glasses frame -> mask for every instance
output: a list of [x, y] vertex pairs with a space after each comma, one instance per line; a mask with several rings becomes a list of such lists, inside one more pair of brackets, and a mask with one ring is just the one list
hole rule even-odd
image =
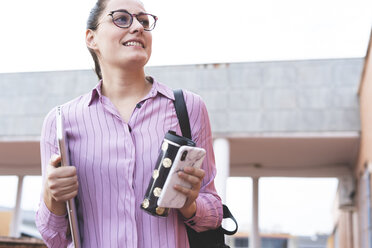
[[[129, 12], [126, 10], [114, 10], [109, 13], [108, 16], [111, 16], [113, 24], [118, 27], [121, 28], [130, 28], [133, 23], [134, 18], [136, 18], [138, 22], [142, 25], [145, 31], [151, 31], [155, 28], [158, 17], [154, 15], [148, 13], [142, 12], [138, 14], [133, 14]], [[131, 17], [129, 25], [126, 27], [121, 26], [115, 23], [114, 16], [115, 12], [116, 14], [117, 12], [126, 13]], [[153, 17], [155, 21], [154, 22], [154, 23], [149, 29], [144, 27], [141, 23], [139, 19], [138, 21], [138, 16], [140, 16], [141, 15], [147, 15]]]

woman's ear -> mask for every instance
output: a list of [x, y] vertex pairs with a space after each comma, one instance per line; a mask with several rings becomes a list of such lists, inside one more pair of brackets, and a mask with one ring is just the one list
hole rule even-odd
[[93, 31], [89, 29], [87, 29], [86, 32], [86, 43], [87, 47], [93, 50], [96, 50], [97, 46], [96, 47], [95, 36], [94, 31]]

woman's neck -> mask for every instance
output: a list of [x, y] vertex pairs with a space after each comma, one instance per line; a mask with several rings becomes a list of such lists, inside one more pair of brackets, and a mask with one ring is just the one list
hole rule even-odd
[[103, 80], [102, 89], [102, 94], [107, 97], [114, 102], [129, 98], [134, 99], [139, 99], [144, 97], [148, 93], [151, 88], [150, 83], [146, 80], [145, 75], [143, 68], [139, 70], [124, 70], [120, 69], [114, 70], [112, 68], [109, 70], [102, 70], [102, 76]]

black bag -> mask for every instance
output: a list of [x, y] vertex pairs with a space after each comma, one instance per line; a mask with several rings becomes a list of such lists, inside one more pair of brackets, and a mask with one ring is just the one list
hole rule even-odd
[[[227, 206], [223, 205], [223, 218], [230, 218], [235, 222], [236, 226], [235, 230], [231, 231], [225, 230], [221, 225], [217, 229], [201, 232], [197, 232], [191, 228], [185, 224], [187, 230], [189, 242], [191, 248], [230, 248], [225, 243], [224, 235], [232, 235], [236, 233], [238, 228], [237, 222], [229, 210]], [[191, 135], [191, 131], [189, 121], [188, 114], [182, 90], [174, 90], [175, 101], [174, 102], [175, 108], [181, 129], [183, 136], [187, 138], [192, 139]]]

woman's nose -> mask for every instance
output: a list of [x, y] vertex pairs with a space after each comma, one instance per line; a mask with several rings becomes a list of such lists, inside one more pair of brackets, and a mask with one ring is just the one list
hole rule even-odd
[[133, 22], [131, 26], [132, 32], [137, 32], [137, 31], [142, 33], [144, 30], [144, 29], [143, 25], [139, 22], [137, 18], [134, 17], [133, 20]]

